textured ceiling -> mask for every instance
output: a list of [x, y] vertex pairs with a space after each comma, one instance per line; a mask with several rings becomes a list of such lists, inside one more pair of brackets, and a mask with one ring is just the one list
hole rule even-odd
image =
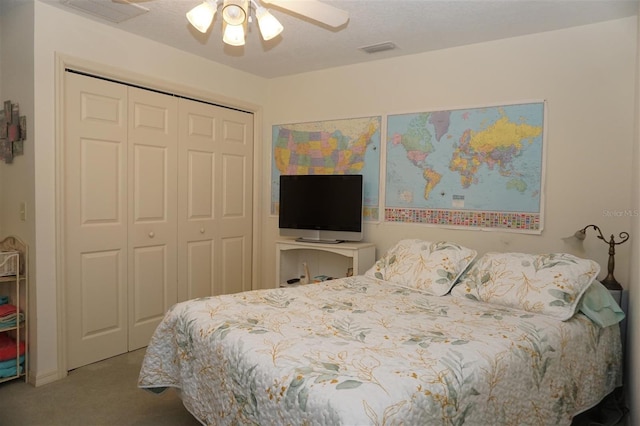
[[[638, 11], [638, 0], [371, 0], [344, 0], [323, 2], [350, 12], [349, 22], [341, 28], [332, 29], [281, 9], [266, 5], [286, 28], [280, 36], [268, 42], [262, 40], [255, 22], [250, 24], [245, 47], [234, 47], [223, 44], [219, 12], [207, 34], [201, 34], [190, 26], [184, 15], [201, 0], [137, 0], [137, 4], [149, 9], [147, 13], [116, 24], [73, 9], [56, 0], [40, 0], [62, 9], [103, 23], [262, 77], [270, 78], [399, 56], [582, 25], [636, 15]], [[361, 47], [389, 41], [398, 46], [395, 50], [369, 54], [362, 51]]]

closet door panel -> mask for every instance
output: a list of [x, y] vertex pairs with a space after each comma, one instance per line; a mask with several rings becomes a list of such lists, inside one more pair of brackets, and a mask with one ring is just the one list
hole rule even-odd
[[177, 101], [174, 97], [136, 88], [128, 88], [129, 111], [128, 138], [129, 168], [128, 172], [129, 230], [129, 350], [133, 350], [147, 345], [150, 337], [169, 307], [177, 301], [177, 211]]
[[246, 276], [251, 271], [245, 267], [247, 262], [246, 256], [248, 251], [246, 246], [247, 240], [243, 235], [238, 237], [223, 237], [221, 242], [222, 250], [222, 255], [221, 272], [222, 276], [221, 283], [221, 292], [224, 294], [241, 292], [249, 289], [243, 288], [246, 282], [250, 284], [250, 276]]
[[122, 214], [124, 210], [121, 201], [121, 184], [123, 179], [122, 154], [122, 143], [112, 141], [82, 138], [80, 142], [80, 179], [81, 185], [80, 204], [81, 223], [88, 227], [92, 225], [120, 225], [123, 218]]
[[126, 88], [117, 84], [76, 74], [65, 73], [65, 131], [63, 144], [65, 229], [64, 242], [65, 301], [66, 309], [66, 348], [68, 368], [71, 369], [122, 353], [127, 351], [127, 178], [127, 126], [127, 97]]
[[167, 302], [164, 292], [156, 290], [167, 286], [167, 270], [161, 266], [168, 263], [165, 245], [151, 246], [137, 248], [134, 252], [134, 260], [133, 264], [134, 272], [134, 299], [129, 301], [135, 305], [133, 311], [135, 316], [131, 319], [134, 323], [134, 327], [141, 326], [150, 321], [154, 322], [164, 315]]
[[253, 189], [253, 128], [252, 115], [231, 110], [225, 109], [220, 111], [222, 136], [221, 141], [221, 171], [218, 183], [220, 187], [219, 191], [221, 195], [216, 206], [219, 210], [221, 247], [223, 260], [221, 267], [222, 280], [221, 285], [223, 293], [233, 293], [250, 290], [251, 286], [252, 257]]
[[215, 166], [215, 153], [203, 152], [191, 150], [187, 153], [188, 158], [187, 181], [188, 185], [187, 214], [189, 220], [193, 221], [214, 219], [214, 177], [216, 173]]
[[167, 198], [171, 195], [168, 192], [168, 171], [169, 161], [167, 157], [167, 149], [163, 147], [155, 147], [136, 145], [134, 151], [134, 193], [133, 197], [134, 209], [133, 213], [134, 217], [134, 223], [139, 224], [145, 222], [149, 223], [154, 222], [162, 222], [166, 223], [170, 218], [170, 213], [168, 210]]
[[222, 161], [222, 192], [221, 196], [222, 206], [222, 218], [229, 220], [236, 218], [242, 220], [247, 216], [246, 205], [245, 188], [247, 184], [246, 179], [247, 170], [246, 169], [246, 158], [239, 155], [232, 155], [224, 154]]
[[[183, 260], [188, 263], [182, 269], [186, 276], [186, 293], [189, 299], [209, 296], [216, 293], [213, 284], [215, 255], [214, 240], [207, 237], [207, 228], [209, 228], [208, 234], [212, 235], [211, 229], [214, 223], [214, 198], [215, 154], [210, 152], [204, 152], [196, 150], [190, 150], [187, 154], [188, 158], [187, 181], [188, 186], [186, 208], [186, 220], [187, 226], [181, 226], [179, 240], [186, 244], [186, 256]], [[185, 229], [189, 230], [192, 237], [189, 242], [182, 233]], [[180, 250], [184, 249], [184, 244]]]
[[[181, 99], [179, 115], [180, 138], [179, 155], [178, 244], [179, 300], [239, 291], [250, 290], [252, 214], [252, 186], [246, 182], [252, 182], [252, 158], [246, 159], [245, 155], [253, 156], [252, 129], [253, 115], [198, 102]], [[234, 244], [228, 245], [224, 244], [225, 237], [244, 239], [249, 246]], [[231, 268], [238, 268], [237, 272], [227, 280], [223, 271], [227, 266]], [[230, 149], [230, 145], [242, 145], [243, 149]], [[241, 225], [233, 224], [226, 219], [232, 217]], [[250, 219], [242, 222], [241, 217]], [[246, 275], [247, 279], [237, 279]], [[251, 141], [244, 140], [249, 136]]]
[[215, 265], [220, 263], [219, 250], [216, 250], [216, 237], [218, 233], [215, 208], [216, 190], [215, 182], [218, 171], [218, 119], [215, 113], [215, 108], [207, 104], [181, 99], [179, 103], [179, 175], [178, 182], [179, 188], [178, 211], [178, 269], [179, 277], [178, 294], [179, 300], [184, 300], [214, 295], [220, 293], [214, 289], [217, 281]]
[[103, 251], [83, 254], [81, 260], [82, 324], [82, 339], [90, 339], [114, 332], [126, 331], [126, 325], [120, 312], [122, 308], [118, 290], [122, 285], [122, 263], [122, 251]]
[[187, 249], [188, 253], [187, 260], [189, 262], [186, 269], [187, 273], [186, 279], [187, 283], [187, 291], [191, 298], [207, 297], [213, 294], [215, 290], [212, 286], [214, 273], [214, 249], [212, 240], [196, 241], [189, 243]]

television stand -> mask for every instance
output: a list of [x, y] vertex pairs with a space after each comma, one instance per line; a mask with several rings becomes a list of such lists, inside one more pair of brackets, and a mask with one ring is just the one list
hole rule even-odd
[[335, 278], [346, 277], [350, 272], [354, 275], [363, 275], [375, 262], [375, 245], [371, 243], [357, 242], [343, 242], [339, 244], [332, 242], [327, 244], [316, 240], [312, 242], [303, 242], [292, 239], [276, 240], [276, 282], [274, 287], [288, 287], [287, 280], [298, 278], [303, 274], [303, 262], [308, 265], [311, 281], [315, 276], [324, 275]]
[[315, 239], [300, 237], [295, 239], [296, 242], [312, 243], [327, 244], [339, 244], [345, 242], [344, 240], [331, 240]]

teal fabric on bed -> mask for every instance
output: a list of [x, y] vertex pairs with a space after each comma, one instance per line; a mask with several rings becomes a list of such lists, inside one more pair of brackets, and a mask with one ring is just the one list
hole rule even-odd
[[580, 304], [579, 310], [582, 312], [594, 322], [602, 327], [613, 325], [621, 321], [625, 318], [625, 314], [608, 290], [599, 281], [594, 281], [586, 291]]

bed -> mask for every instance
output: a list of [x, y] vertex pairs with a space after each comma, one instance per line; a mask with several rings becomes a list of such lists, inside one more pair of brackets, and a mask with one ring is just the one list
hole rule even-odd
[[618, 322], [625, 315], [595, 279], [600, 269], [595, 262], [565, 254], [487, 253], [478, 259], [475, 251], [453, 243], [403, 240], [387, 252], [366, 274], [292, 288], [262, 290], [198, 299], [176, 304], [167, 313], [148, 346], [139, 377], [139, 387], [158, 392], [170, 387], [178, 388], [185, 407], [203, 424], [285, 424], [380, 425], [384, 424], [473, 425], [569, 424], [574, 416], [594, 406], [622, 383], [622, 352]]

